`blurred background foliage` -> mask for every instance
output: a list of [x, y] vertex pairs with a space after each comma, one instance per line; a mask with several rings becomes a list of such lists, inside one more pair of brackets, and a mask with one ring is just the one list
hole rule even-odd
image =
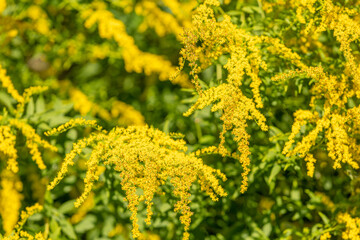
[[[166, 132], [183, 133], [190, 152], [218, 144], [222, 125], [219, 112], [211, 112], [209, 106], [185, 118], [183, 114], [198, 98], [190, 82], [189, 70], [187, 66], [176, 83], [167, 81], [175, 71], [182, 46], [181, 37], [183, 28], [191, 27], [191, 12], [201, 3], [194, 0], [104, 0], [100, 1], [66, 0], [0, 0], [0, 64], [21, 94], [29, 86], [48, 86], [48, 91], [31, 97], [21, 118], [34, 128], [38, 134], [58, 148], [58, 152], [41, 151], [47, 169], [38, 169], [24, 143], [24, 136], [16, 133], [16, 147], [18, 151], [19, 172], [15, 176], [7, 173], [5, 161], [0, 161], [1, 176], [0, 185], [0, 237], [11, 233], [19, 217], [19, 211], [38, 202], [44, 205], [44, 211], [29, 218], [23, 229], [32, 234], [42, 232], [52, 239], [132, 239], [130, 216], [119, 182], [120, 178], [108, 167], [101, 169], [100, 181], [87, 201], [77, 210], [73, 202], [82, 192], [86, 158], [91, 150], [84, 151], [63, 182], [49, 193], [45, 187], [55, 175], [66, 153], [70, 151], [74, 142], [90, 133], [89, 128], [76, 128], [52, 138], [44, 137], [43, 132], [78, 117], [95, 120], [107, 130], [117, 126], [142, 125], [147, 124]], [[193, 186], [190, 206], [193, 211], [190, 239], [222, 240], [231, 239], [328, 239], [325, 234], [330, 233], [333, 239], [359, 239], [359, 233], [353, 238], [346, 238], [343, 233], [349, 229], [339, 219], [339, 214], [347, 212], [354, 218], [359, 217], [359, 203], [360, 179], [358, 173], [350, 168], [334, 169], [324, 147], [320, 146], [314, 153], [317, 159], [314, 177], [308, 177], [306, 163], [297, 157], [284, 157], [282, 150], [291, 130], [294, 112], [299, 109], [309, 109], [311, 78], [297, 77], [285, 83], [270, 80], [275, 74], [294, 67], [276, 57], [267, 54], [262, 61], [276, 63], [259, 72], [262, 82], [260, 89], [264, 107], [261, 111], [267, 119], [268, 131], [263, 133], [254, 122], [249, 121], [247, 131], [251, 135], [250, 142], [251, 160], [248, 191], [240, 193], [242, 165], [232, 158], [215, 154], [203, 155], [204, 163], [225, 173], [228, 179], [223, 185], [229, 195], [215, 203], [202, 193], [199, 186]], [[318, 62], [330, 73], [335, 75], [344, 70], [345, 59], [331, 30], [317, 35], [303, 35], [305, 25], [299, 22], [296, 11], [288, 1], [225, 0], [214, 10], [219, 21], [228, 13], [233, 23], [255, 36], [262, 35], [280, 39], [285, 45], [301, 56], [304, 63], [311, 66]], [[181, 239], [182, 227], [171, 205], [177, 200], [155, 196], [153, 223], [147, 227], [143, 222], [145, 215], [140, 216], [139, 224], [147, 239]], [[216, 86], [226, 73], [222, 67], [226, 59], [220, 58], [200, 74], [203, 87]], [[0, 92], [3, 119], [15, 116], [16, 102], [3, 87]], [[352, 8], [356, 13], [354, 19], [359, 22], [359, 1], [332, 1], [342, 7]], [[225, 142], [230, 151], [236, 151], [236, 144], [229, 133]], [[359, 41], [351, 46], [355, 55], [359, 56]], [[9, 204], [20, 204], [8, 215]], [[97, 19], [89, 20], [97, 11], [102, 12]], [[358, 107], [359, 99], [352, 98], [353, 105]], [[358, 219], [352, 229], [360, 228]], [[105, 25], [113, 18], [113, 25]], [[146, 211], [143, 205], [139, 212]]]

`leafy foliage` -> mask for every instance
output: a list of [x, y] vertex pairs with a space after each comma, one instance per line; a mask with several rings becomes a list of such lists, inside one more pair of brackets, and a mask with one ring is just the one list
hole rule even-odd
[[121, 0], [74, 0], [28, 1], [0, 0], [0, 227], [0, 239], [198, 239], [360, 239], [360, 179], [359, 174], [360, 144], [360, 0], [238, 0]]

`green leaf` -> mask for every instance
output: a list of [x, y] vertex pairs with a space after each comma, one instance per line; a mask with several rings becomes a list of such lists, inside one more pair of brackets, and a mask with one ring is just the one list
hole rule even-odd
[[318, 211], [318, 213], [325, 225], [329, 224], [330, 221], [329, 221], [328, 217], [324, 214], [322, 212]]
[[276, 184], [275, 185], [275, 181], [273, 181], [276, 176], [280, 171], [281, 169], [280, 165], [276, 164], [275, 163], [271, 171], [268, 179], [267, 182], [269, 186], [269, 191], [270, 195], [272, 193], [274, 189]]
[[35, 106], [33, 98], [30, 98], [30, 100], [27, 105], [26, 110], [26, 115], [24, 116], [28, 117], [34, 114], [35, 112]]
[[255, 12], [253, 10], [252, 7], [248, 6], [244, 6], [242, 9], [243, 12], [250, 13], [251, 14]]
[[50, 221], [50, 233], [49, 237], [52, 239], [59, 239], [60, 234], [61, 230], [61, 229], [57, 222], [53, 217]]
[[199, 139], [199, 143], [202, 144], [213, 144], [215, 142], [216, 138], [212, 135], [205, 135], [203, 136]]
[[11, 112], [15, 110], [14, 109], [12, 105], [14, 101], [9, 95], [3, 92], [0, 92], [0, 103], [4, 104]]
[[272, 226], [270, 222], [266, 224], [265, 224], [262, 229], [262, 230], [267, 237], [269, 237], [271, 233], [272, 229]]
[[46, 107], [44, 97], [41, 95], [40, 95], [37, 100], [35, 106], [36, 111], [37, 115], [39, 113], [41, 113], [45, 111], [45, 105]]
[[268, 180], [269, 185], [280, 171], [281, 169], [280, 165], [276, 164], [275, 163], [271, 171], [268, 179]]
[[75, 231], [78, 233], [83, 233], [88, 231], [95, 227], [97, 219], [94, 215], [87, 215], [80, 223], [75, 226]]
[[61, 229], [61, 231], [65, 234], [71, 239], [77, 239], [77, 237], [74, 230], [73, 226], [65, 219], [66, 218], [62, 216], [62, 217], [59, 218], [59, 222]]
[[66, 202], [61, 205], [58, 209], [59, 212], [63, 214], [65, 214], [70, 212], [75, 209], [74, 204], [75, 200], [70, 200]]

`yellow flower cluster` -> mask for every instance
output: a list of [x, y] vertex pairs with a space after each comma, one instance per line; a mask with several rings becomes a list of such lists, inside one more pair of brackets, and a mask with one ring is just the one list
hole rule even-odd
[[24, 108], [25, 104], [29, 102], [30, 98], [32, 95], [41, 93], [47, 90], [49, 88], [46, 86], [36, 86], [25, 89], [23, 95], [20, 95], [16, 89], [15, 88], [9, 76], [6, 75], [6, 70], [1, 67], [1, 64], [0, 67], [0, 81], [2, 85], [7, 91], [18, 103], [15, 113], [17, 117], [20, 117], [24, 110]]
[[24, 92], [22, 96], [23, 98], [23, 100], [18, 103], [16, 110], [16, 112], [15, 112], [18, 117], [20, 117], [24, 110], [25, 104], [27, 104], [30, 100], [31, 96], [35, 94], [39, 94], [43, 92], [48, 90], [48, 87], [46, 86], [32, 86], [34, 87], [30, 87], [24, 90]]
[[335, 37], [340, 44], [340, 51], [342, 51], [346, 59], [346, 70], [353, 79], [353, 88], [355, 93], [358, 98], [360, 98], [360, 66], [358, 61], [353, 54], [351, 49], [350, 44], [355, 41], [359, 41], [360, 37], [360, 23], [349, 16], [356, 14], [358, 14], [356, 10], [346, 9], [348, 8], [342, 8], [334, 5], [333, 1], [329, 0], [324, 0], [323, 7], [321, 14], [321, 23], [317, 30], [317, 31], [321, 31], [332, 30]]
[[70, 98], [74, 104], [74, 110], [78, 111], [82, 116], [86, 116], [89, 112], [93, 116], [98, 116], [103, 119], [109, 121], [113, 120], [122, 125], [145, 125], [145, 120], [141, 113], [134, 108], [132, 106], [120, 101], [114, 101], [111, 108], [110, 112], [104, 108], [93, 102], [81, 91], [77, 88], [71, 85], [70, 81], [61, 81], [61, 89], [65, 89], [69, 94]]
[[70, 222], [73, 224], [75, 224], [81, 221], [87, 214], [95, 205], [94, 198], [94, 194], [92, 191], [87, 198], [83, 203], [78, 209], [76, 213], [71, 217]]
[[[342, 163], [347, 163], [355, 169], [359, 168], [358, 146], [356, 142], [355, 132], [351, 129], [360, 129], [358, 118], [360, 107], [355, 107], [351, 109], [347, 109], [346, 105], [349, 98], [353, 96], [354, 92], [350, 90], [349, 76], [341, 75], [340, 78], [326, 74], [321, 67], [303, 67], [302, 70], [291, 71], [287, 73], [276, 76], [273, 80], [285, 79], [302, 75], [317, 80], [312, 88], [313, 95], [310, 105], [313, 110], [298, 110], [294, 115], [295, 119], [293, 124], [291, 133], [288, 141], [285, 145], [283, 152], [288, 157], [297, 155], [307, 161], [308, 175], [313, 177], [314, 171], [314, 164], [316, 161], [311, 153], [312, 147], [316, 146], [316, 141], [320, 133], [324, 132], [329, 156], [334, 162], [333, 168], [340, 168]], [[314, 128], [292, 149], [296, 137], [300, 132], [302, 126], [309, 126], [313, 124]], [[315, 109], [315, 105], [317, 100], [325, 100], [323, 112], [321, 115]]]
[[22, 183], [18, 178], [13, 172], [7, 170], [3, 170], [0, 174], [0, 214], [4, 231], [5, 231], [5, 235], [9, 235], [14, 228], [18, 220], [19, 215], [19, 211], [21, 207], [21, 201], [23, 197], [21, 193], [23, 187]]
[[[202, 109], [207, 106], [213, 104], [211, 111], [222, 111], [223, 130], [220, 134], [220, 144], [218, 149], [211, 149], [224, 156], [229, 155], [239, 160], [243, 167], [241, 192], [245, 192], [247, 188], [250, 159], [249, 141], [250, 135], [246, 132], [247, 120], [254, 120], [264, 132], [268, 129], [265, 123], [266, 119], [258, 109], [263, 107], [259, 89], [261, 82], [259, 75], [258, 75], [260, 68], [267, 69], [266, 63], [262, 61], [259, 44], [263, 43], [265, 38], [254, 36], [239, 28], [231, 22], [230, 16], [223, 14], [224, 19], [219, 23], [216, 19], [212, 7], [219, 6], [219, 2], [215, 0], [207, 0], [197, 8], [193, 16], [193, 27], [185, 31], [183, 42], [184, 46], [181, 53], [179, 72], [184, 66], [186, 60], [191, 68], [192, 81], [199, 96], [196, 103], [183, 115], [187, 116], [191, 114], [196, 110]], [[231, 55], [224, 66], [228, 73], [226, 81], [218, 85], [204, 90], [201, 88], [198, 74], [209, 66], [221, 56], [227, 54]], [[237, 150], [241, 154], [231, 153], [225, 147], [225, 135], [229, 130], [234, 135], [234, 139], [238, 144]], [[243, 92], [241, 88], [246, 79], [251, 79], [250, 88], [253, 94], [252, 98], [247, 97]], [[279, 48], [282, 45], [279, 43], [274, 46]], [[292, 54], [288, 53], [288, 58], [293, 58]]]
[[43, 206], [38, 203], [35, 204], [35, 205], [28, 207], [26, 207], [25, 211], [22, 211], [20, 216], [21, 220], [20, 221], [17, 225], [17, 229], [18, 228], [22, 227], [30, 216], [34, 215], [34, 214], [42, 211], [43, 210]]
[[320, 236], [320, 240], [326, 240], [331, 239], [331, 234], [328, 232], [325, 233]]
[[[335, 76], [325, 73], [322, 67], [308, 67], [301, 63], [300, 58], [298, 63], [294, 63], [299, 69], [275, 76], [271, 79], [276, 81], [289, 79], [298, 76], [306, 77], [316, 80], [311, 89], [313, 95], [310, 104], [311, 110], [298, 110], [295, 114], [295, 120], [289, 140], [286, 144], [283, 153], [288, 156], [293, 156], [297, 155], [305, 159], [307, 163], [308, 175], [313, 177], [314, 171], [314, 164], [316, 161], [310, 152], [315, 145], [318, 137], [320, 133], [324, 132], [329, 156], [334, 162], [334, 168], [340, 168], [342, 163], [347, 163], [355, 169], [359, 168], [358, 146], [356, 143], [355, 131], [359, 128], [359, 123], [357, 115], [359, 112], [359, 107], [355, 107], [350, 110], [347, 106], [348, 99], [357, 96], [356, 78], [357, 72], [354, 73], [350, 62], [347, 70], [338, 76]], [[296, 144], [295, 148], [291, 149], [302, 126], [309, 126], [311, 125], [316, 126], [302, 140]], [[316, 109], [316, 104], [322, 102], [323, 108], [321, 115]], [[345, 52], [345, 57], [350, 54]], [[345, 47], [342, 51], [347, 51]]]
[[17, 156], [17, 151], [15, 148], [16, 136], [12, 129], [16, 129], [22, 132], [22, 134], [26, 139], [26, 145], [29, 149], [33, 159], [36, 163], [40, 169], [45, 169], [46, 167], [42, 159], [39, 149], [40, 146], [46, 149], [53, 151], [57, 151], [57, 148], [41, 138], [37, 133], [36, 135], [35, 129], [28, 124], [23, 120], [19, 119], [23, 113], [25, 104], [29, 102], [30, 98], [33, 94], [37, 94], [47, 90], [47, 87], [40, 86], [32, 87], [25, 89], [23, 95], [20, 95], [14, 87], [10, 79], [6, 74], [6, 71], [0, 67], [0, 80], [4, 88], [6, 88], [9, 94], [18, 102], [17, 107], [15, 111], [15, 118], [11, 118], [7, 117], [6, 119], [1, 116], [3, 120], [7, 125], [0, 126], [0, 137], [1, 141], [0, 146], [0, 153], [7, 157], [7, 168], [14, 172], [18, 172]]
[[[311, 89], [313, 95], [310, 104], [311, 110], [298, 110], [295, 114], [295, 120], [289, 140], [286, 144], [283, 153], [289, 156], [293, 156], [297, 155], [305, 159], [307, 165], [309, 177], [314, 175], [314, 164], [316, 160], [311, 152], [316, 145], [319, 134], [323, 132], [329, 157], [334, 161], [334, 168], [340, 168], [342, 163], [347, 163], [355, 169], [359, 168], [359, 149], [356, 136], [359, 128], [359, 106], [351, 108], [348, 107], [348, 100], [354, 97], [360, 98], [360, 75], [359, 66], [350, 46], [352, 42], [359, 41], [360, 35], [360, 24], [350, 16], [357, 15], [356, 10], [349, 9], [344, 7], [336, 6], [332, 0], [304, 0], [302, 1], [291, 1], [291, 7], [296, 8], [298, 21], [307, 25], [306, 31], [313, 29], [311, 32], [317, 35], [324, 31], [332, 31], [336, 39], [340, 44], [340, 48], [345, 58], [345, 71], [335, 76], [325, 73], [323, 67], [309, 67], [297, 64], [298, 70], [288, 72], [274, 77], [273, 80], [282, 80], [289, 79], [295, 76], [300, 76], [313, 79], [315, 82]], [[308, 133], [305, 137], [292, 148], [296, 138], [299, 133], [302, 126], [306, 126]], [[317, 104], [321, 104], [321, 109], [320, 111]], [[314, 126], [310, 132], [309, 126]], [[317, 3], [319, 7], [315, 7]]]
[[24, 136], [25, 136], [26, 140], [26, 145], [29, 149], [33, 159], [36, 163], [40, 169], [45, 169], [46, 167], [42, 159], [41, 154], [39, 150], [39, 146], [40, 146], [51, 151], [57, 151], [57, 148], [41, 138], [35, 131], [32, 127], [25, 122], [17, 119], [10, 119], [9, 122], [10, 126], [11, 126], [21, 131]]
[[47, 239], [41, 232], [36, 234], [37, 235], [33, 236], [27, 232], [21, 229], [29, 217], [41, 211], [42, 211], [43, 207], [37, 203], [31, 207], [27, 207], [26, 210], [21, 212], [20, 219], [15, 228], [15, 233], [11, 235], [4, 238], [4, 240], [20, 240], [24, 239], [33, 240], [43, 240]]
[[338, 215], [338, 222], [341, 224], [345, 224], [345, 231], [343, 231], [342, 235], [342, 239], [348, 240], [346, 239], [353, 240], [360, 240], [360, 218], [358, 217], [351, 217], [350, 214], [346, 213], [342, 213]]
[[58, 127], [44, 133], [44, 135], [49, 136], [56, 135], [54, 134], [59, 134], [68, 130], [69, 129], [79, 126], [89, 126], [99, 131], [104, 131], [106, 134], [106, 130], [103, 130], [102, 127], [97, 124], [96, 120], [86, 120], [82, 118], [74, 118], [76, 119], [72, 119], [66, 123]]
[[[45, 238], [43, 234], [41, 232], [36, 234], [37, 235], [33, 236], [27, 232], [22, 230], [20, 230], [16, 235], [12, 235], [4, 238], [4, 240], [25, 240], [23, 239], [32, 240], [45, 240], [48, 238]], [[51, 240], [50, 238], [49, 240]]]
[[118, 223], [117, 223], [113, 229], [108, 233], [108, 237], [112, 237], [120, 235], [124, 236], [128, 236], [129, 235], [127, 229], [122, 225]]
[[360, 35], [360, 22], [351, 17], [358, 14], [357, 10], [338, 6], [334, 4], [334, 1], [330, 0], [305, 0], [299, 1], [295, 0], [291, 0], [291, 7], [296, 8], [297, 18], [299, 22], [306, 25], [305, 32], [309, 32], [311, 29], [315, 29], [312, 32], [317, 35], [318, 33], [326, 31], [332, 31], [335, 38], [340, 44], [340, 51], [342, 51], [346, 60], [345, 64], [349, 77], [351, 76], [353, 84], [353, 88], [355, 93], [358, 98], [360, 97], [360, 70], [358, 61], [352, 52], [351, 43], [359, 41]]
[[94, 103], [90, 101], [86, 95], [78, 89], [76, 88], [71, 88], [69, 92], [70, 98], [73, 101], [74, 105], [74, 110], [78, 111], [82, 116], [84, 116], [88, 114], [88, 113], [92, 111]]
[[[146, 223], [150, 224], [152, 213], [152, 200], [155, 194], [161, 191], [161, 186], [166, 184], [169, 181], [174, 186], [173, 195], [179, 199], [175, 204], [173, 211], [181, 213], [180, 220], [184, 227], [185, 232], [183, 236], [184, 240], [189, 238], [188, 230], [190, 225], [192, 212], [189, 207], [190, 199], [190, 195], [189, 191], [191, 186], [196, 180], [200, 183], [201, 189], [209, 195], [213, 201], [218, 200], [218, 196], [227, 196], [223, 189], [219, 184], [218, 177], [226, 181], [226, 177], [221, 172], [203, 164], [202, 160], [193, 154], [186, 154], [187, 148], [183, 139], [176, 140], [158, 130], [144, 126], [133, 126], [126, 128], [115, 128], [107, 134], [103, 132], [96, 133], [75, 143], [71, 152], [67, 154], [60, 170], [56, 178], [49, 184], [48, 189], [53, 189], [60, 180], [64, 177], [68, 170], [68, 166], [74, 164], [74, 158], [87, 146], [91, 146], [93, 150], [89, 158], [86, 163], [87, 169], [86, 175], [84, 181], [85, 186], [84, 191], [80, 197], [75, 201], [75, 206], [78, 207], [83, 203], [93, 189], [94, 181], [98, 180], [99, 177], [97, 173], [98, 166], [103, 164], [112, 166], [115, 171], [119, 172], [121, 179], [121, 188], [125, 193], [131, 215], [133, 226], [132, 233], [134, 238], [141, 238], [142, 234], [139, 231], [138, 220], [137, 216], [139, 203], [143, 202], [147, 205], [147, 214]], [[138, 189], [142, 189], [142, 193], [139, 193]]]
[[6, 0], [0, 0], [0, 14], [5, 10], [7, 5], [6, 4]]
[[178, 39], [180, 39], [180, 36], [183, 30], [173, 15], [167, 12], [162, 11], [157, 5], [155, 1], [141, 1], [136, 5], [135, 10], [136, 14], [144, 16], [144, 19], [142, 23], [139, 28], [139, 31], [142, 32], [149, 28], [153, 28], [158, 36], [162, 37], [166, 34], [171, 33], [175, 34]]
[[170, 12], [175, 16], [177, 20], [181, 25], [182, 26], [186, 28], [191, 26], [191, 18], [193, 9], [197, 6], [197, 1], [191, 0], [186, 1], [172, 0], [162, 0], [161, 2], [172, 11]]
[[120, 101], [114, 101], [112, 105], [111, 111], [111, 115], [113, 119], [118, 119], [118, 124], [128, 126], [132, 125], [136, 125], [140, 126], [141, 125], [145, 125], [145, 120], [141, 113], [134, 108], [132, 106]]
[[[126, 13], [130, 13], [131, 11], [135, 11], [135, 13], [144, 17], [144, 19], [139, 29], [140, 31], [144, 31], [148, 28], [153, 28], [159, 36], [164, 36], [165, 34], [172, 33], [180, 40], [180, 36], [182, 32], [182, 27], [191, 27], [191, 18], [192, 10], [196, 7], [197, 2], [193, 0], [186, 1], [172, 0], [165, 0], [161, 1], [155, 0], [145, 0], [137, 1], [129, 0], [127, 1], [122, 1], [122, 3], [116, 3], [116, 5], [122, 8]], [[167, 9], [166, 11], [162, 9]]]
[[1, 64], [0, 66], [0, 82], [1, 82], [3, 87], [6, 88], [7, 92], [19, 103], [24, 101], [24, 99], [18, 92], [15, 88], [10, 78], [6, 74], [6, 70], [1, 67]]
[[7, 168], [13, 172], [18, 172], [17, 155], [17, 151], [15, 147], [16, 141], [16, 136], [11, 132], [11, 128], [8, 126], [0, 126], [0, 151], [3, 156], [7, 158]]
[[49, 22], [47, 14], [44, 12], [42, 8], [36, 5], [31, 5], [27, 10], [27, 16], [34, 21], [34, 26], [36, 30], [40, 33], [44, 35], [48, 35], [50, 32], [50, 22]]
[[[146, 75], [159, 74], [159, 79], [163, 81], [169, 80], [171, 73], [175, 72], [176, 68], [167, 60], [164, 57], [142, 51], [136, 46], [133, 38], [127, 34], [125, 26], [123, 22], [115, 18], [112, 13], [107, 10], [105, 4], [101, 2], [94, 2], [92, 7], [82, 11], [82, 16], [85, 20], [85, 27], [90, 28], [97, 23], [100, 37], [106, 39], [113, 39], [122, 50], [122, 56], [124, 60], [126, 71], [140, 73], [144, 72]], [[186, 75], [182, 74], [180, 77], [172, 81], [176, 84], [178, 84], [184, 87], [189, 87], [191, 86]]]

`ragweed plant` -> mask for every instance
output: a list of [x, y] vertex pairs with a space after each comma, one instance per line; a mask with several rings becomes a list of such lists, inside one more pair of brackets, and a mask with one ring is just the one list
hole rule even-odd
[[[226, 196], [224, 189], [220, 186], [217, 177], [225, 181], [227, 177], [219, 171], [204, 164], [201, 159], [192, 154], [186, 154], [187, 148], [183, 140], [176, 140], [161, 131], [145, 126], [133, 126], [126, 128], [115, 128], [109, 132], [102, 130], [74, 143], [73, 148], [66, 156], [58, 174], [48, 187], [48, 191], [53, 189], [64, 177], [68, 170], [69, 166], [74, 164], [74, 159], [87, 146], [92, 147], [92, 152], [86, 163], [87, 167], [86, 176], [84, 180], [84, 191], [74, 204], [78, 208], [88, 197], [93, 187], [94, 183], [99, 177], [96, 173], [99, 165], [108, 165], [120, 174], [121, 182], [121, 187], [125, 194], [125, 198], [128, 203], [128, 208], [131, 213], [131, 219], [133, 227], [132, 232], [134, 238], [141, 238], [143, 234], [139, 233], [138, 216], [138, 206], [142, 201], [146, 204], [147, 214], [146, 223], [150, 224], [153, 213], [152, 209], [154, 196], [162, 192], [161, 186], [170, 183], [174, 187], [173, 194], [178, 200], [174, 206], [174, 211], [180, 213], [180, 221], [184, 226], [184, 231], [183, 239], [189, 239], [189, 230], [192, 212], [189, 207], [190, 199], [190, 188], [195, 181], [199, 182], [201, 189], [209, 195], [213, 201], [217, 201], [219, 196]], [[47, 135], [56, 134], [75, 125], [73, 122], [61, 126], [48, 132]], [[83, 124], [92, 123], [87, 121], [77, 120]]]

